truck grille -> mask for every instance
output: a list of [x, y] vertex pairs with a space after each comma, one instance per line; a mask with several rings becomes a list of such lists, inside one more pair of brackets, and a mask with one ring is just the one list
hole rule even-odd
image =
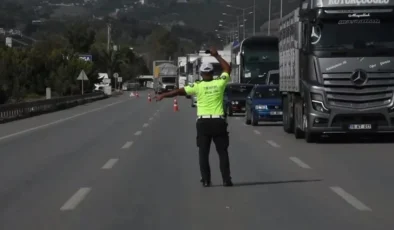
[[385, 106], [391, 103], [394, 87], [394, 73], [368, 73], [368, 81], [362, 86], [358, 86], [354, 85], [350, 78], [351, 73], [345, 73], [337, 74], [323, 74], [323, 82], [325, 89], [328, 104], [332, 106], [343, 107], [355, 109], [364, 109]]

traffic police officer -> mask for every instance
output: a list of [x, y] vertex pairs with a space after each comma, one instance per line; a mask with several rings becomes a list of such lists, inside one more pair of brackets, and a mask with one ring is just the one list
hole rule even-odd
[[233, 185], [230, 174], [230, 167], [228, 151], [229, 143], [229, 134], [227, 130], [228, 125], [224, 116], [223, 96], [227, 84], [230, 80], [231, 69], [229, 64], [220, 56], [215, 48], [210, 48], [210, 54], [218, 60], [223, 70], [221, 76], [217, 79], [213, 79], [213, 67], [211, 63], [202, 63], [200, 70], [202, 81], [196, 81], [183, 88], [178, 89], [157, 96], [156, 100], [160, 101], [164, 98], [173, 97], [179, 95], [197, 95], [197, 120], [196, 124], [197, 132], [197, 145], [199, 148], [199, 159], [201, 175], [201, 181], [204, 187], [209, 187], [211, 184], [211, 177], [209, 161], [209, 154], [212, 139], [215, 144], [219, 156], [221, 172], [224, 186], [228, 187]]

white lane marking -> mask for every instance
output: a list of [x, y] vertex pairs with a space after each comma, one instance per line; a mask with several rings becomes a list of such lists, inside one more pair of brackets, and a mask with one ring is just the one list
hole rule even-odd
[[153, 120], [153, 117], [150, 117], [149, 120]]
[[142, 131], [138, 131], [134, 134], [137, 136], [141, 135], [142, 133]]
[[102, 169], [109, 169], [113, 168], [113, 166], [117, 163], [119, 159], [110, 159], [103, 165]]
[[237, 120], [240, 120], [240, 118], [238, 117], [234, 118]]
[[254, 133], [258, 135], [262, 134], [257, 130], [254, 130]]
[[45, 128], [53, 125], [67, 121], [87, 114], [101, 110], [120, 103], [127, 101], [128, 100], [124, 100], [116, 102], [91, 110], [68, 117], [61, 119], [42, 125], [27, 129], [14, 133], [4, 136], [0, 137], [0, 141], [16, 136], [30, 132], [35, 131], [39, 129]]
[[294, 157], [290, 157], [288, 158], [300, 167], [306, 169], [310, 169], [311, 167], [299, 159], [300, 158]]
[[130, 148], [133, 144], [133, 143], [131, 140], [130, 142], [126, 142], [123, 146], [122, 149], [126, 149]]
[[347, 202], [355, 208], [361, 211], [372, 211], [371, 209], [356, 198], [339, 187], [330, 187], [331, 190], [341, 197]]
[[272, 140], [267, 140], [266, 142], [273, 147], [278, 148], [280, 148], [280, 145], [279, 145], [275, 142]]
[[62, 211], [67, 211], [75, 209], [85, 198], [91, 190], [91, 188], [85, 187], [83, 188], [81, 188], [67, 201], [65, 203], [60, 209]]
[[149, 126], [149, 125], [150, 124], [146, 123], [144, 124], [143, 125], [144, 129], [145, 128]]

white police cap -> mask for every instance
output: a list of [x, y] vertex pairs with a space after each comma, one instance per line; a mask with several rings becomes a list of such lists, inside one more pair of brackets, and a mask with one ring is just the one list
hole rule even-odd
[[214, 69], [212, 64], [210, 63], [202, 63], [199, 70], [201, 71], [199, 72], [203, 72], [205, 73], [213, 71], [213, 69]]

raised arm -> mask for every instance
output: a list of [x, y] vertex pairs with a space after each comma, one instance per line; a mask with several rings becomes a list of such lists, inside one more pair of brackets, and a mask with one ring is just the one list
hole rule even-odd
[[215, 57], [218, 61], [220, 64], [223, 71], [224, 72], [228, 73], [229, 75], [231, 72], [231, 67], [228, 62], [224, 60], [218, 53], [216, 49], [212, 47], [210, 50], [211, 55]]

